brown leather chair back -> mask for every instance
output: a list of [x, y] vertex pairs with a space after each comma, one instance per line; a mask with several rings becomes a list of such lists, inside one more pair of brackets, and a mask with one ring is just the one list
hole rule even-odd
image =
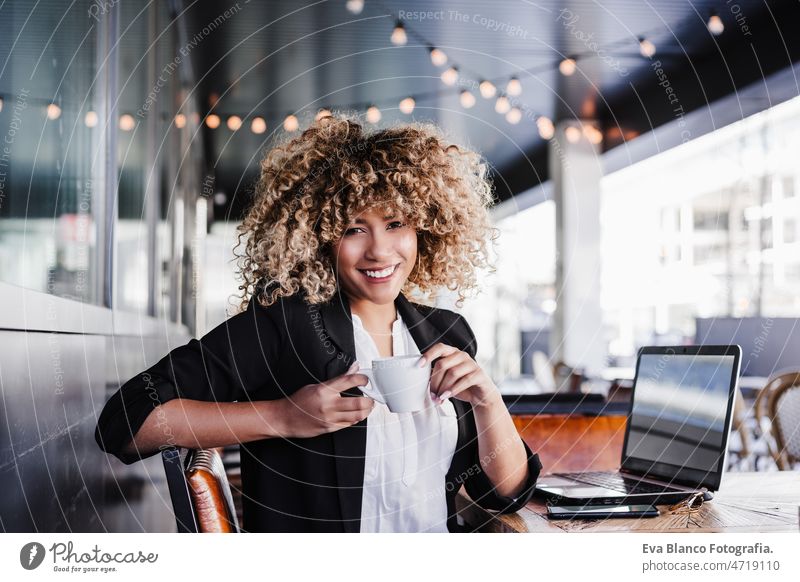
[[197, 522], [198, 531], [202, 533], [239, 533], [239, 527], [230, 487], [221, 458], [217, 450], [213, 449], [190, 450], [185, 473], [189, 491]]

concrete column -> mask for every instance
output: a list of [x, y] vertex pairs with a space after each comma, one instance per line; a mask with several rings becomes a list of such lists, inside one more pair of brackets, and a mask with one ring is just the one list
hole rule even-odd
[[[606, 366], [607, 347], [603, 332], [600, 299], [600, 182], [602, 171], [599, 147], [591, 142], [587, 136], [598, 135], [584, 130], [589, 122], [568, 121], [560, 123], [549, 146], [549, 162], [553, 196], [556, 206], [556, 280], [557, 306], [553, 315], [550, 344], [553, 361], [561, 360], [570, 366], [583, 368], [590, 373], [596, 373]], [[631, 276], [635, 276], [635, 266], [631, 265]]]

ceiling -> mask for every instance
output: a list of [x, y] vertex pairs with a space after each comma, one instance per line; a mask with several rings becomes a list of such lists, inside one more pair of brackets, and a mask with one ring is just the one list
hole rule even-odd
[[[790, 30], [800, 19], [799, 2], [651, 0], [556, 1], [498, 0], [462, 0], [458, 2], [411, 0], [400, 2], [366, 0], [363, 11], [356, 15], [346, 10], [345, 1], [241, 0], [237, 2], [189, 2], [179, 18], [185, 21], [188, 38], [207, 29], [191, 53], [201, 110], [246, 118], [258, 115], [267, 119], [268, 131], [262, 135], [224, 128], [205, 129], [210, 165], [214, 167], [218, 189], [227, 193], [236, 215], [252, 189], [259, 159], [272, 140], [283, 135], [282, 122], [287, 113], [297, 113], [303, 124], [322, 106], [363, 112], [373, 102], [383, 111], [382, 125], [411, 119], [438, 122], [450, 135], [483, 153], [493, 169], [499, 199], [505, 199], [547, 180], [546, 144], [537, 133], [535, 116], [544, 115], [554, 120], [581, 118], [598, 120], [604, 132], [606, 149], [676, 118], [676, 105], [686, 113], [788, 66], [800, 57], [800, 36]], [[459, 106], [459, 92], [481, 79], [491, 79], [501, 88], [513, 74], [521, 79], [523, 92], [516, 100], [525, 115], [516, 126], [494, 111], [494, 100], [478, 99], [471, 110]], [[460, 83], [450, 88], [443, 83], [429, 57], [428, 46], [441, 47], [460, 71]], [[399, 48], [389, 41], [396, 20], [405, 24], [409, 42]], [[558, 72], [558, 63], [568, 55], [577, 58], [577, 72], [568, 78]], [[726, 27], [720, 36], [710, 34], [705, 23], [714, 9]], [[398, 112], [398, 102], [407, 95], [415, 96], [417, 106], [411, 116]], [[650, 59], [640, 55], [638, 38], [652, 40], [658, 52]], [[671, 101], [654, 65], [657, 60], [678, 100]], [[415, 11], [434, 11], [434, 16], [421, 20]]]

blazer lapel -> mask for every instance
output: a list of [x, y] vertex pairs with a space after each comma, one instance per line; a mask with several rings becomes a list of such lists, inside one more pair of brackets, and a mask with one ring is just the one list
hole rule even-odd
[[421, 353], [423, 353], [440, 340], [442, 333], [401, 293], [394, 302], [399, 313], [409, 330]]
[[[366, 419], [354, 425], [331, 433], [333, 444], [338, 486], [337, 491], [340, 503], [344, 531], [356, 533], [360, 530], [361, 501], [363, 482], [366, 445]], [[337, 293], [331, 300], [320, 306], [320, 312], [327, 337], [321, 337], [322, 342], [329, 341], [335, 346], [326, 347], [325, 351], [331, 356], [325, 367], [325, 380], [344, 374], [355, 359], [355, 346], [352, 319], [349, 303], [344, 293]], [[351, 388], [344, 392], [355, 396], [361, 395], [357, 388]]]

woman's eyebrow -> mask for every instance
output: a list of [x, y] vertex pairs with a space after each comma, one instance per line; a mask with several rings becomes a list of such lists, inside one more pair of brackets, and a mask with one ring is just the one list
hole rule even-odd
[[[366, 224], [365, 220], [361, 218], [357, 218], [351, 222], [355, 224]], [[392, 214], [384, 217], [383, 220], [386, 221], [396, 218], [396, 214]]]

